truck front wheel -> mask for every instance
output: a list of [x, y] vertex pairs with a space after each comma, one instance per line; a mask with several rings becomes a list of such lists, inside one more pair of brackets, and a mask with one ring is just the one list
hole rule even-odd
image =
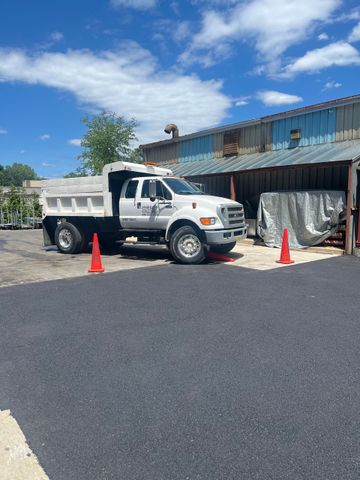
[[57, 227], [55, 231], [55, 242], [58, 248], [61, 253], [70, 254], [78, 253], [84, 245], [84, 240], [83, 236], [80, 232], [77, 227], [72, 224], [68, 222], [61, 222]]
[[175, 260], [180, 263], [187, 264], [199, 264], [206, 258], [207, 252], [206, 247], [195, 230], [190, 226], [184, 226], [175, 231], [171, 237], [170, 242], [170, 250]]
[[235, 247], [236, 243], [237, 242], [231, 242], [231, 243], [215, 245], [211, 246], [210, 249], [212, 251], [220, 254], [224, 254], [229, 252]]

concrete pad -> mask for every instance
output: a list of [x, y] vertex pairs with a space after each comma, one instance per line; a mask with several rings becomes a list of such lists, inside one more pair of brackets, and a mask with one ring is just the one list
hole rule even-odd
[[40, 465], [36, 456], [31, 450], [26, 441], [26, 439], [17, 422], [11, 415], [10, 410], [0, 411], [0, 480], [50, 480]]
[[[71, 255], [61, 254], [56, 247], [43, 248], [42, 230], [25, 230], [23, 231], [0, 231], [0, 287], [4, 287], [21, 284], [78, 277], [86, 275], [99, 275], [87, 273], [91, 262], [91, 249], [86, 253]], [[111, 272], [146, 267], [152, 265], [162, 265], [172, 261], [171, 256], [165, 246], [127, 245], [111, 254], [101, 254], [102, 262], [106, 272]]]
[[[280, 268], [285, 268], [293, 265], [329, 259], [329, 253], [320, 253], [307, 250], [291, 250], [290, 254], [295, 263], [290, 265], [286, 265], [277, 263], [276, 262], [280, 257], [280, 249], [267, 247], [263, 245], [257, 245], [253, 243], [245, 242], [238, 242], [236, 246], [228, 255], [237, 261], [226, 265], [248, 268], [256, 270], [270, 270]], [[342, 253], [337, 253], [338, 255]]]
[[[0, 287], [77, 277], [89, 275], [103, 275], [103, 273], [88, 273], [91, 261], [91, 248], [85, 253], [73, 255], [65, 255], [60, 253], [56, 247], [43, 247], [42, 230], [25, 230], [23, 231], [0, 231]], [[174, 262], [166, 246], [136, 245], [127, 244], [120, 248], [114, 253], [101, 253], [102, 262], [105, 269], [105, 273], [152, 266], [165, 265]], [[238, 243], [233, 251], [227, 255], [237, 260], [230, 266], [236, 266], [258, 270], [266, 270], [287, 267], [276, 263], [280, 256], [280, 250], [257, 245], [247, 240]], [[291, 254], [296, 263], [305, 263], [329, 258], [329, 254], [315, 252], [311, 250], [292, 251]]]

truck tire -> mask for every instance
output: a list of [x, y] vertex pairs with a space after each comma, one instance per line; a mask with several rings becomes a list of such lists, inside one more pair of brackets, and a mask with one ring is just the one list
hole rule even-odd
[[90, 235], [87, 233], [83, 233], [82, 236], [82, 240], [78, 250], [78, 253], [85, 252], [89, 251], [88, 250], [89, 245], [90, 241]]
[[55, 231], [55, 242], [60, 252], [66, 254], [71, 254], [78, 253], [84, 245], [84, 237], [78, 229], [72, 224], [68, 222], [61, 222], [57, 227]]
[[195, 230], [195, 229], [190, 226], [183, 226], [174, 232], [170, 239], [170, 250], [175, 260], [180, 263], [187, 264], [198, 264], [204, 261], [207, 255], [207, 251], [206, 247]]
[[229, 252], [235, 247], [236, 243], [236, 242], [237, 241], [225, 244], [214, 245], [210, 247], [210, 250], [217, 253], [222, 254], [228, 253]]

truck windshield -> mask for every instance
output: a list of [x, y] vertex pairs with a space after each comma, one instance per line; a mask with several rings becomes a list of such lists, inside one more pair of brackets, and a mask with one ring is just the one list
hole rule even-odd
[[203, 195], [204, 193], [196, 186], [192, 183], [188, 181], [183, 179], [171, 178], [164, 178], [163, 180], [170, 188], [175, 194], [182, 195]]

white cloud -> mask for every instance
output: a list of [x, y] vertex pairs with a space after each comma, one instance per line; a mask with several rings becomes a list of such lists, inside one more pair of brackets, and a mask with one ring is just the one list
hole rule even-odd
[[46, 134], [41, 135], [39, 138], [40, 140], [45, 141], [50, 139], [51, 138], [50, 135], [45, 133]]
[[309, 51], [302, 57], [297, 59], [288, 65], [283, 69], [283, 76], [292, 76], [296, 74], [304, 72], [313, 73], [332, 66], [339, 66], [360, 65], [360, 53], [352, 46], [350, 44], [343, 41], [339, 41], [328, 45], [322, 48]]
[[222, 82], [213, 80], [202, 81], [197, 75], [187, 75], [170, 71], [161, 71], [154, 57], [136, 44], [130, 42], [117, 51], [107, 51], [96, 53], [86, 50], [72, 50], [65, 53], [40, 53], [30, 55], [23, 51], [0, 49], [0, 82], [22, 82], [35, 85], [43, 85], [70, 92], [75, 95], [82, 105], [92, 109], [113, 111], [129, 119], [134, 118], [141, 123], [137, 132], [140, 142], [158, 139], [163, 133], [164, 126], [168, 123], [176, 123], [183, 134], [216, 125], [225, 119], [232, 100], [222, 93]]
[[318, 35], [318, 40], [323, 41], [328, 40], [329, 38], [328, 34], [324, 32]]
[[150, 9], [155, 7], [157, 3], [157, 0], [111, 0], [112, 5], [116, 7], [127, 7], [136, 9], [141, 10], [145, 10]]
[[244, 106], [248, 104], [250, 99], [251, 99], [251, 96], [244, 96], [237, 98], [235, 101], [235, 106], [239, 107]]
[[249, 102], [245, 100], [238, 100], [237, 102], [236, 100], [235, 106], [239, 107], [247, 105]]
[[19, 153], [21, 154], [24, 154], [25, 152], [24, 148], [22, 151], [21, 149]]
[[41, 166], [42, 165], [44, 167], [52, 168], [55, 167], [55, 164], [53, 164], [46, 162], [42, 162]]
[[348, 38], [348, 41], [351, 42], [355, 42], [360, 41], [360, 21], [353, 29]]
[[76, 138], [74, 139], [69, 139], [68, 142], [69, 145], [76, 146], [78, 147], [81, 146], [81, 139], [76, 139]]
[[333, 81], [330, 81], [326, 82], [324, 86], [324, 90], [332, 89], [337, 88], [339, 88], [343, 85], [339, 82], [338, 82], [331, 80]]
[[215, 60], [222, 60], [221, 49], [235, 41], [246, 40], [254, 44], [257, 52], [262, 60], [272, 65], [272, 69], [276, 68], [274, 64], [278, 62], [279, 58], [289, 47], [298, 43], [308, 37], [319, 23], [327, 21], [335, 10], [341, 4], [341, 0], [304, 0], [300, 2], [296, 0], [246, 0], [228, 8], [223, 8], [219, 10], [207, 10], [203, 15], [201, 31], [193, 36], [191, 44], [180, 58], [186, 63], [192, 63], [194, 56], [197, 61], [201, 50], [208, 55], [210, 50]]
[[293, 104], [298, 103], [303, 101], [303, 98], [295, 95], [292, 95], [276, 91], [268, 90], [263, 91], [259, 91], [256, 96], [265, 106], [276, 106]]
[[54, 42], [58, 42], [62, 40], [63, 40], [64, 37], [63, 33], [56, 31], [55, 31], [51, 33], [50, 37]]
[[4, 135], [8, 134], [8, 131], [6, 129], [0, 128], [0, 135]]
[[[190, 23], [186, 21], [182, 21], [177, 24], [173, 30], [173, 37], [175, 41], [180, 42], [184, 41], [185, 39], [189, 38], [190, 34]], [[174, 22], [170, 22], [173, 24], [174, 26]]]
[[351, 10], [347, 12], [342, 13], [339, 15], [337, 15], [331, 19], [330, 18], [330, 23], [348, 22], [349, 21], [356, 20], [360, 20], [360, 7], [356, 7]]

